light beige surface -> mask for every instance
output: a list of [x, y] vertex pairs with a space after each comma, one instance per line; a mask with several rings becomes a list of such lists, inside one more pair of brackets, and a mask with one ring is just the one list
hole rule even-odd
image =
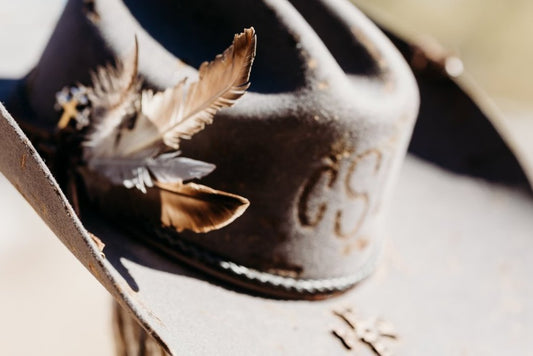
[[533, 87], [531, 83], [533, 76], [533, 48], [531, 40], [533, 36], [533, 2], [529, 0], [410, 0], [351, 0], [363, 9], [380, 16], [404, 35], [431, 35], [447, 48], [457, 53], [462, 59], [469, 74], [494, 98], [512, 100], [533, 105]]
[[[111, 324], [111, 297], [89, 272], [85, 269], [59, 241], [9, 182], [0, 174], [0, 319], [0, 354], [9, 356], [42, 355], [72, 356], [99, 355], [113, 355], [113, 346]], [[47, 41], [63, 5], [63, 0], [36, 0], [14, 1], [0, 0], [0, 43], [3, 49], [0, 59], [0, 78], [23, 76], [34, 64]]]
[[2, 321], [0, 325], [0, 355], [112, 355], [111, 300], [107, 292], [57, 239], [17, 191], [7, 181], [4, 177], [0, 176], [0, 261], [0, 313]]

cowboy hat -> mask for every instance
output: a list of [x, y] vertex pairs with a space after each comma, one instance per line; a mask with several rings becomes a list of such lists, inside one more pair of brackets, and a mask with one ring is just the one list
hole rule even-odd
[[[497, 295], [494, 280], [500, 266], [483, 262], [520, 255], [531, 227], [527, 220], [532, 204], [521, 192], [501, 185], [502, 180], [524, 183], [524, 175], [496, 132], [478, 117], [471, 126], [478, 136], [491, 139], [486, 145], [435, 159], [444, 148], [431, 142], [413, 149], [450, 168], [501, 182], [491, 183], [449, 173], [411, 157], [402, 171], [387, 219], [364, 218], [365, 243], [357, 233], [350, 246], [342, 239], [345, 255], [339, 257], [339, 241], [333, 239], [336, 213], [326, 216], [313, 226], [324, 201], [334, 213], [348, 202], [347, 193], [332, 189], [315, 179], [333, 179], [335, 168], [318, 158], [333, 151], [331, 143], [345, 131], [360, 145], [370, 147], [391, 134], [393, 119], [402, 118], [397, 146], [385, 149], [393, 167], [399, 163], [416, 111], [416, 92], [409, 71], [388, 41], [349, 4], [342, 2], [265, 2], [260, 5], [233, 4], [247, 10], [222, 17], [223, 10], [213, 6], [203, 18], [193, 4], [179, 9], [186, 27], [172, 30], [181, 40], [171, 41], [152, 24], [166, 12], [152, 14], [140, 3], [128, 2], [128, 12], [119, 2], [70, 2], [39, 64], [13, 95], [11, 108], [24, 123], [51, 127], [57, 120], [52, 98], [64, 85], [85, 79], [92, 67], [110, 59], [109, 51], [123, 49], [137, 22], [125, 18], [134, 16], [152, 36], [139, 31], [140, 71], [155, 86], [165, 87], [175, 84], [161, 63], [172, 63], [172, 56], [159, 48], [143, 65], [143, 49], [161, 43], [173, 48], [193, 64], [205, 49], [196, 42], [188, 47], [185, 40], [192, 28], [211, 47], [220, 38], [213, 33], [234, 26], [254, 25], [260, 37], [265, 32], [263, 55], [259, 46], [251, 93], [239, 105], [219, 115], [214, 125], [184, 148], [198, 157], [216, 162], [221, 173], [211, 178], [211, 185], [244, 186], [237, 192], [250, 198], [252, 205], [242, 218], [228, 226], [229, 239], [222, 230], [202, 236], [184, 236], [178, 247], [158, 245], [172, 255], [201, 269], [262, 292], [259, 297], [195, 272], [131, 238], [124, 231], [92, 211], [78, 219], [45, 165], [7, 111], [3, 111], [2, 170], [68, 247], [129, 312], [169, 353], [309, 353], [344, 352], [346, 346], [331, 332], [350, 324], [335, 314], [352, 307], [369, 316], [380, 315], [395, 322], [401, 338], [397, 348], [406, 353], [420, 354], [435, 349], [454, 352], [466, 333], [456, 322], [462, 317], [478, 325], [504, 325], [514, 320], [504, 301], [485, 297]], [[392, 236], [379, 269], [371, 279], [349, 291], [345, 290], [367, 274], [380, 240], [371, 232], [384, 226]], [[348, 149], [345, 166], [338, 168], [338, 176], [352, 172], [352, 167], [370, 156]], [[265, 294], [292, 298], [320, 296], [333, 292], [345, 292], [327, 301], [290, 301], [266, 298]], [[205, 150], [206, 144], [222, 136], [221, 144], [233, 143], [227, 159], [217, 158], [220, 146]], [[467, 349], [481, 350], [487, 334], [494, 330], [486, 327], [483, 335], [469, 335]], [[381, 195], [394, 175], [386, 172], [383, 186], [369, 189], [371, 195]], [[209, 259], [229, 263], [229, 274], [209, 266]], [[291, 197], [298, 199], [302, 212], [293, 212], [286, 206]], [[338, 45], [328, 33], [349, 39], [353, 47]], [[305, 235], [287, 224], [291, 218], [310, 231]], [[106, 243], [103, 256], [87, 229]], [[457, 137], [465, 130], [452, 126], [447, 136]], [[514, 172], [511, 178], [497, 176], [502, 172], [500, 164], [508, 168], [503, 172]], [[464, 289], [472, 301], [458, 305], [453, 302], [464, 299]], [[367, 162], [362, 177], [371, 175], [373, 166]], [[356, 204], [347, 208], [355, 216], [362, 207]], [[244, 234], [250, 235], [250, 241], [230, 240]], [[261, 175], [282, 178], [256, 182]], [[273, 247], [284, 251], [273, 261]], [[218, 26], [200, 26], [202, 19]], [[497, 153], [500, 160], [482, 160]], [[475, 241], [481, 235], [490, 245]], [[439, 323], [430, 331], [425, 323]], [[452, 146], [470, 143], [471, 137]], [[220, 256], [233, 258], [228, 261], [216, 260]], [[310, 180], [317, 169], [322, 175]], [[510, 235], [504, 242], [500, 238], [505, 232]], [[490, 345], [492, 351], [505, 344]], [[273, 240], [282, 231], [285, 238]]]

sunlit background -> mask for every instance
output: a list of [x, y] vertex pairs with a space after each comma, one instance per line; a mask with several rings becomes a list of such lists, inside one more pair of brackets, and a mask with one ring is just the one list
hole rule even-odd
[[497, 122], [510, 134], [510, 139], [516, 142], [521, 152], [533, 168], [533, 1], [525, 0], [352, 0], [364, 11], [405, 37], [413, 39], [428, 37], [435, 39], [447, 49], [457, 54], [463, 61], [466, 72], [488, 96], [502, 113]]
[[[110, 296], [68, 251], [40, 220], [24, 200], [4, 178], [0, 176], [0, 313], [2, 320], [0, 327], [1, 354], [9, 355], [112, 355], [112, 333], [110, 325]], [[463, 59], [466, 71], [492, 99], [503, 113], [502, 122], [527, 155], [533, 158], [533, 0], [354, 0], [359, 6], [403, 35], [413, 38], [424, 35], [432, 36]], [[64, 4], [63, 0], [34, 0], [16, 1], [0, 0], [0, 44], [2, 49], [0, 60], [0, 78], [14, 78], [22, 76], [34, 65], [48, 38]]]
[[491, 96], [499, 102], [511, 101], [519, 105], [533, 107], [533, 2], [528, 0], [360, 0], [353, 1], [369, 13], [381, 17], [401, 34], [412, 37], [423, 34], [431, 35], [447, 48], [458, 53], [463, 60], [467, 70]]

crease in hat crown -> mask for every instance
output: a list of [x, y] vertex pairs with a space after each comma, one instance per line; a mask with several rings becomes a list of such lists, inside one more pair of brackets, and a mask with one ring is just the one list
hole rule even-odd
[[[196, 64], [223, 50], [234, 32], [253, 24], [258, 36], [257, 58], [252, 70], [250, 90], [236, 106], [218, 113], [213, 123], [181, 148], [187, 155], [216, 164], [217, 170], [204, 179], [206, 184], [247, 197], [252, 202], [247, 212], [229, 226], [206, 234], [176, 233], [157, 226], [144, 227], [143, 234], [149, 243], [178, 259], [234, 283], [275, 296], [312, 298], [345, 290], [370, 274], [378, 255], [388, 197], [398, 168], [404, 156], [418, 107], [418, 96], [414, 79], [400, 55], [380, 31], [363, 16], [343, 2], [316, 2], [332, 13], [349, 33], [344, 52], [334, 41], [330, 28], [305, 21], [296, 11], [302, 7], [299, 1], [287, 2], [266, 0], [252, 5], [239, 3], [245, 10], [227, 15], [222, 8], [232, 3], [213, 3], [207, 9], [202, 1], [190, 3], [176, 11], [175, 3], [164, 1], [158, 7], [139, 1], [98, 0], [87, 2], [70, 0], [39, 62], [22, 86], [28, 107], [35, 117], [29, 123], [50, 128], [59, 117], [53, 106], [54, 96], [63, 86], [89, 82], [89, 71], [126, 53], [134, 33], [139, 37], [139, 72], [149, 87], [161, 89], [174, 85], [184, 77], [196, 76]], [[195, 17], [201, 8], [205, 16]]]

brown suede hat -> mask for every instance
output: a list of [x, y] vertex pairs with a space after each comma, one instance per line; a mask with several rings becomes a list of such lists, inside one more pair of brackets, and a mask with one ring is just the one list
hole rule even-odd
[[[526, 271], [531, 270], [533, 207], [528, 181], [517, 160], [476, 103], [451, 79], [446, 57], [439, 58], [388, 33], [388, 37], [346, 0], [178, 1], [70, 0], [37, 66], [10, 94], [1, 119], [0, 169], [75, 256], [87, 267], [120, 304], [116, 317], [122, 354], [297, 354], [397, 354], [423, 355], [524, 353], [532, 348], [527, 339], [533, 318], [529, 305], [533, 291]], [[136, 35], [139, 43], [139, 72], [148, 88], [163, 89], [176, 85], [183, 77], [197, 75], [195, 68], [227, 47], [233, 35], [252, 25], [257, 35], [257, 51], [248, 92], [234, 107], [220, 111], [212, 124], [180, 148], [188, 157], [214, 163], [218, 168], [200, 182], [249, 198], [251, 207], [238, 219], [221, 229], [203, 234], [170, 232], [159, 226], [140, 224], [129, 230], [89, 203], [78, 217], [51, 171], [64, 158], [50, 142], [60, 115], [54, 108], [55, 96], [65, 85], [88, 84], [90, 71], [127, 54]], [[414, 126], [409, 156], [404, 158]]]

